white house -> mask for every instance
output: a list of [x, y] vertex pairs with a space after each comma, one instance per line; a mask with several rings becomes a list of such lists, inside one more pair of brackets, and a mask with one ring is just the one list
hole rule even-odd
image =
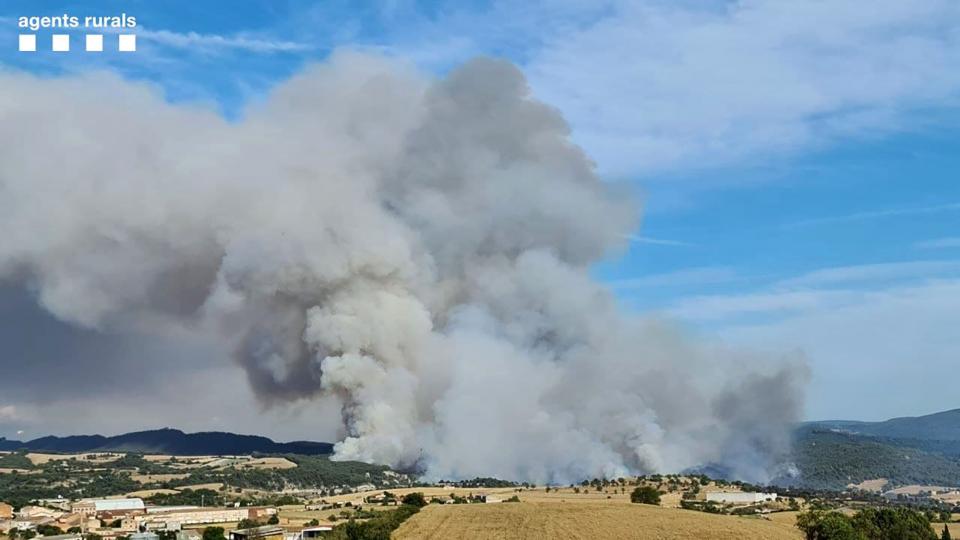
[[726, 492], [718, 491], [716, 492], [710, 492], [706, 493], [706, 501], [711, 502], [741, 504], [752, 504], [770, 501], [774, 501], [778, 498], [776, 493], [748, 492]]

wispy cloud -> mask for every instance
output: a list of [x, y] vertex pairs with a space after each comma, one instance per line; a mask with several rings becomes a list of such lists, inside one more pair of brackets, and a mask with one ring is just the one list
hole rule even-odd
[[928, 279], [934, 277], [946, 275], [960, 275], [960, 261], [907, 261], [901, 262], [846, 266], [822, 269], [780, 281], [775, 286], [779, 288], [804, 288], [843, 284], [862, 284], [866, 282], [889, 281], [908, 279]]
[[730, 322], [743, 316], [756, 315], [781, 315], [841, 305], [857, 298], [858, 294], [847, 291], [776, 291], [729, 295], [719, 295], [697, 296], [683, 299], [675, 303], [665, 311], [672, 316], [689, 321], [717, 321]]
[[944, 237], [916, 242], [913, 247], [920, 249], [937, 249], [956, 248], [960, 248], [960, 237]]
[[676, 271], [613, 281], [608, 284], [613, 288], [619, 290], [641, 289], [677, 286], [702, 285], [725, 283], [736, 280], [739, 276], [732, 268], [724, 267], [699, 267], [683, 269]]
[[151, 41], [165, 46], [184, 49], [211, 51], [220, 50], [237, 50], [260, 53], [291, 52], [304, 51], [311, 48], [307, 45], [296, 42], [255, 38], [243, 36], [224, 36], [216, 34], [201, 34], [194, 32], [180, 33], [167, 30], [156, 30], [138, 29], [137, 34], [140, 39]]
[[786, 227], [804, 227], [849, 222], [866, 221], [887, 218], [905, 217], [955, 211], [960, 211], [960, 203], [946, 203], [944, 204], [906, 208], [884, 209], [870, 211], [858, 212], [842, 215], [813, 218], [789, 223]]
[[16, 407], [12, 405], [4, 405], [0, 407], [0, 422], [9, 422], [18, 420], [19, 416]]
[[[896, 287], [919, 287], [938, 281], [960, 281], [960, 261], [907, 261], [901, 262], [823, 268], [794, 277], [777, 281], [751, 292], [732, 294], [700, 295], [682, 298], [667, 307], [665, 311], [675, 317], [692, 321], [711, 321], [732, 324], [744, 317], [755, 316], [775, 318], [822, 309], [831, 309], [862, 301], [865, 297]], [[659, 285], [658, 281], [670, 281], [665, 277], [651, 276], [651, 286]], [[684, 273], [678, 273], [675, 279], [684, 278]], [[710, 272], [699, 270], [708, 277]], [[697, 275], [695, 270], [690, 277]]]
[[669, 246], [684, 247], [691, 247], [696, 245], [696, 244], [688, 242], [677, 240], [659, 238], [637, 235], [626, 235], [625, 237], [634, 243]]

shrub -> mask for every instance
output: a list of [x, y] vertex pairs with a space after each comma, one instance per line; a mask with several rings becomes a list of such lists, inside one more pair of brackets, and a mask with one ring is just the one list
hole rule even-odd
[[391, 532], [397, 528], [407, 519], [419, 511], [419, 507], [411, 505], [402, 505], [396, 510], [385, 512], [378, 512], [376, 516], [364, 522], [359, 522], [352, 519], [348, 522], [335, 528], [330, 537], [335, 540], [390, 540]]
[[405, 505], [409, 505], [421, 508], [427, 505], [428, 503], [425, 498], [423, 493], [419, 492], [414, 492], [406, 495], [402, 498], [401, 502]]
[[202, 537], [203, 540], [225, 540], [224, 529], [223, 527], [207, 527], [203, 530]]
[[630, 496], [630, 502], [656, 505], [660, 505], [660, 493], [657, 489], [650, 486], [642, 486], [634, 489]]
[[813, 510], [797, 515], [797, 527], [803, 531], [807, 540], [936, 540], [937, 536], [931, 526], [929, 519], [923, 513], [905, 508], [868, 508], [858, 512], [851, 517], [836, 511], [827, 511]]

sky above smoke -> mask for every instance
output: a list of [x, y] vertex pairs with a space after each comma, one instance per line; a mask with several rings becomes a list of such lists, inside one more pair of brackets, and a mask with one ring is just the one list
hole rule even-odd
[[[229, 416], [223, 427], [290, 438], [339, 439], [336, 456], [422, 469], [430, 478], [486, 476], [556, 482], [720, 463], [746, 479], [761, 480], [783, 463], [789, 424], [800, 417], [806, 373], [802, 357], [764, 357], [693, 338], [667, 323], [622, 313], [610, 291], [590, 277], [592, 265], [623, 247], [640, 221], [639, 205], [627, 189], [600, 180], [558, 111], [534, 99], [520, 70], [502, 60], [476, 59], [439, 78], [424, 75], [401, 61], [344, 51], [301, 72], [231, 123], [202, 106], [168, 104], [155, 88], [102, 73], [52, 79], [0, 73], [0, 276], [11, 321], [1, 336], [17, 343], [15, 354], [3, 355], [0, 421], [12, 426], [67, 406], [88, 408], [70, 421], [97, 431], [105, 404], [118, 410], [112, 425], [146, 424], [159, 407], [165, 419]], [[283, 429], [257, 429], [285, 417]]]

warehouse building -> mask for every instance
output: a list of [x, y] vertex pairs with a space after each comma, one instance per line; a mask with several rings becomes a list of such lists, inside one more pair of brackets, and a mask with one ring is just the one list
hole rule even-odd
[[149, 508], [147, 515], [143, 516], [142, 523], [150, 529], [180, 530], [183, 526], [217, 523], [233, 523], [248, 519], [264, 521], [277, 513], [277, 509], [272, 507], [189, 508], [175, 508], [167, 510], [163, 507]]
[[97, 515], [101, 513], [110, 513], [114, 515], [133, 512], [145, 512], [145, 505], [142, 499], [136, 498], [130, 498], [128, 499], [97, 499], [83, 500], [77, 503], [72, 506], [72, 512], [84, 515]]

